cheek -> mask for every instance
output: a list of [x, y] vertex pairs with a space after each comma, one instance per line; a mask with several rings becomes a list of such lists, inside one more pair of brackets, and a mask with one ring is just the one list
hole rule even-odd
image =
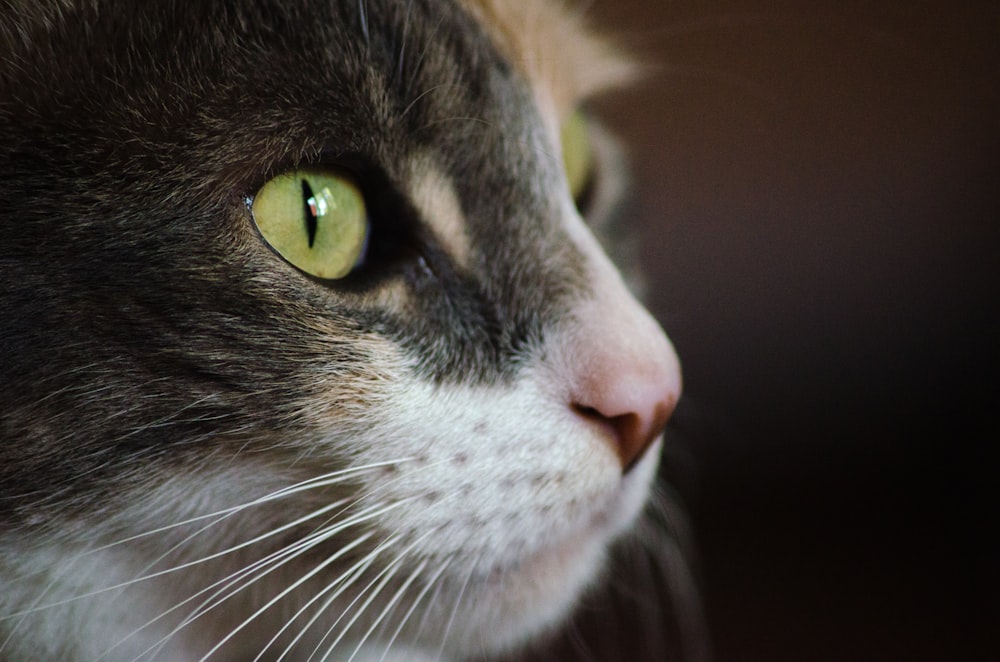
[[600, 497], [615, 489], [620, 471], [611, 448], [578, 420], [570, 410], [548, 394], [537, 381], [524, 378], [511, 387], [480, 388], [410, 384], [390, 403], [387, 421], [377, 430], [378, 441], [370, 446], [365, 457], [401, 461], [391, 479], [372, 486], [374, 493], [391, 493], [394, 498], [417, 498], [426, 502], [417, 515], [424, 526], [459, 527], [464, 523], [477, 526], [479, 540], [465, 540], [466, 547], [487, 547], [497, 543], [526, 547], [538, 544], [538, 525], [554, 517], [562, 518], [567, 531], [576, 525], [576, 519], [586, 518]]
[[388, 399], [384, 419], [367, 433], [355, 463], [382, 465], [377, 473], [366, 474], [362, 491], [365, 510], [389, 509], [376, 522], [382, 537], [400, 536], [413, 559], [427, 559], [430, 567], [448, 566], [440, 581], [442, 600], [449, 606], [462, 602], [457, 616], [433, 614], [425, 620], [428, 638], [448, 631], [449, 646], [462, 655], [481, 647], [498, 650], [524, 641], [560, 621], [572, 608], [582, 591], [599, 577], [610, 542], [631, 526], [645, 502], [659, 450], [658, 442], [624, 478], [620, 458], [601, 430], [571, 411], [547, 370], [528, 371], [510, 387], [473, 388], [412, 383]]
[[602, 545], [629, 524], [643, 504], [659, 446], [623, 478], [621, 459], [604, 426], [596, 425], [567, 406], [565, 390], [548, 370], [525, 370], [519, 380], [506, 387], [435, 386], [417, 382], [402, 386], [386, 401], [380, 422], [365, 433], [354, 462], [381, 466], [380, 471], [368, 475], [364, 493], [371, 504], [401, 503], [380, 524], [388, 531], [403, 531], [412, 538], [427, 537], [415, 546], [421, 555], [437, 557], [456, 556], [471, 572], [485, 576], [500, 569], [516, 568], [537, 555], [555, 554], [573, 555], [566, 541], [598, 540]]

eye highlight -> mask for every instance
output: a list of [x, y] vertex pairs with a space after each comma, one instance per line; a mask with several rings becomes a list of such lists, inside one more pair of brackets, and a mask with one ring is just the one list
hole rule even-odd
[[593, 168], [591, 147], [586, 119], [582, 111], [576, 110], [563, 123], [560, 136], [562, 151], [563, 164], [571, 195], [578, 204], [582, 198], [590, 182]]
[[322, 279], [341, 279], [364, 261], [370, 224], [364, 198], [353, 178], [345, 172], [331, 168], [307, 167], [284, 173], [266, 182], [252, 199], [251, 210], [255, 224], [266, 243], [288, 262], [309, 275]]

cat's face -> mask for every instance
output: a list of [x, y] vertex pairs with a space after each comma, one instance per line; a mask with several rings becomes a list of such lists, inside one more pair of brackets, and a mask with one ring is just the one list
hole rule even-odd
[[0, 495], [1, 622], [10, 650], [24, 654], [40, 641], [73, 659], [126, 659], [160, 650], [168, 660], [203, 654], [219, 644], [220, 660], [257, 650], [332, 651], [337, 658], [387, 647], [455, 657], [516, 646], [564, 618], [584, 588], [598, 577], [608, 544], [632, 524], [645, 501], [659, 452], [658, 436], [681, 389], [676, 357], [661, 330], [630, 294], [590, 230], [606, 222], [616, 190], [613, 147], [575, 111], [581, 99], [627, 70], [565, 13], [530, 1], [258, 1], [241, 3], [53, 3], [14, 10], [0, 30], [11, 54], [0, 67], [0, 257], [3, 285]]

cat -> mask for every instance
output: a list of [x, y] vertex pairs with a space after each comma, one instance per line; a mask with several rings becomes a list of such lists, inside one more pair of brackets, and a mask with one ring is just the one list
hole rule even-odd
[[[457, 660], [537, 654], [562, 631], [586, 640], [584, 628], [565, 625], [579, 606], [595, 608], [615, 544], [634, 539], [657, 472], [664, 426], [681, 393], [680, 363], [662, 329], [636, 300], [595, 237], [607, 235], [623, 187], [618, 148], [584, 107], [587, 98], [631, 79], [637, 68], [586, 27], [577, 9], [538, 0], [147, 0], [12, 0], [0, 15], [0, 658], [7, 660]], [[676, 533], [664, 525], [645, 538], [667, 579], [681, 613], [695, 604]]]

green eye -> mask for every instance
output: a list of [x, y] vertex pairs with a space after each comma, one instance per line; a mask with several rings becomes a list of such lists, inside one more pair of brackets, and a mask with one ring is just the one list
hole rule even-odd
[[576, 111], [564, 121], [561, 131], [561, 139], [563, 163], [570, 191], [575, 201], [580, 198], [588, 184], [592, 168], [592, 157], [586, 120], [582, 111]]
[[288, 262], [310, 275], [323, 279], [342, 279], [363, 261], [369, 225], [363, 196], [351, 177], [337, 170], [309, 167], [285, 173], [265, 182], [252, 201], [252, 214], [257, 227], [266, 242]]

